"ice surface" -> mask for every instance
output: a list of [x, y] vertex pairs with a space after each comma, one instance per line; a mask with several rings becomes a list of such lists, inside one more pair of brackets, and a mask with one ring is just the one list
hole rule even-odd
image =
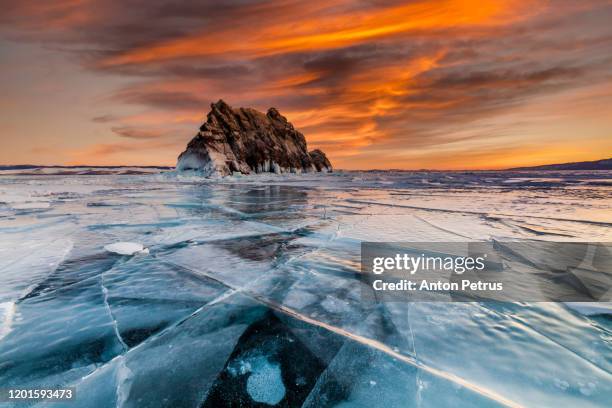
[[571, 309], [588, 316], [591, 315], [612, 315], [612, 303], [598, 302], [599, 303], [589, 302], [566, 302], [565, 305]]
[[[39, 406], [96, 407], [217, 407], [231, 403], [248, 405], [373, 407], [504, 406], [608, 406], [612, 395], [611, 321], [608, 304], [500, 303], [365, 303], [361, 297], [360, 241], [450, 241], [489, 240], [612, 241], [611, 172], [466, 172], [361, 172], [206, 179], [197, 174], [129, 170], [80, 169], [89, 176], [32, 169], [0, 176], [0, 382], [1, 386], [77, 387], [78, 401]], [[147, 247], [149, 256], [137, 256]]]
[[15, 312], [15, 304], [12, 302], [5, 302], [0, 304], [0, 340], [9, 334], [12, 328], [13, 321]]

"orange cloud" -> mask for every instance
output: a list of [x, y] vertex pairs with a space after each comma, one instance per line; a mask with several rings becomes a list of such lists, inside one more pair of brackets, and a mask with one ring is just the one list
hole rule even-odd
[[214, 55], [223, 55], [232, 58], [249, 58], [267, 56], [282, 53], [310, 50], [322, 50], [350, 46], [364, 42], [417, 31], [456, 29], [465, 29], [476, 26], [501, 25], [526, 18], [541, 10], [536, 1], [502, 0], [443, 0], [434, 2], [423, 1], [394, 7], [354, 12], [328, 16], [324, 15], [304, 20], [273, 24], [264, 27], [258, 26], [246, 30], [240, 25], [235, 31], [230, 28], [219, 32], [204, 32], [131, 50], [102, 60], [100, 64], [104, 67], [119, 65], [143, 63], [189, 57], [198, 57]]
[[[26, 30], [40, 31], [57, 30], [68, 30], [87, 23], [99, 17], [94, 11], [95, 6], [91, 0], [54, 0], [32, 1], [24, 0], [3, 8], [3, 12], [6, 14], [4, 18]], [[44, 26], [40, 24], [44, 20]]]

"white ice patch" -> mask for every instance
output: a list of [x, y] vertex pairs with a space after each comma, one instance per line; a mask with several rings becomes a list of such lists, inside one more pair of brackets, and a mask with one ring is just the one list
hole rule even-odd
[[109, 252], [114, 253], [121, 255], [129, 255], [129, 256], [140, 253], [141, 254], [148, 254], [149, 250], [139, 243], [127, 242], [117, 242], [119, 243], [110, 244], [105, 246], [104, 249]]
[[0, 304], [0, 340], [7, 336], [10, 332], [12, 328], [12, 325], [15, 312], [15, 304], [12, 302], [5, 302]]
[[126, 403], [129, 397], [129, 393], [133, 377], [133, 373], [127, 365], [126, 363], [126, 359], [122, 358], [117, 368], [116, 374], [117, 392], [116, 390], [117, 400], [117, 406], [122, 407], [127, 405]]
[[589, 316], [594, 315], [612, 315], [612, 303], [602, 302], [565, 302], [565, 305], [571, 309], [583, 315]]

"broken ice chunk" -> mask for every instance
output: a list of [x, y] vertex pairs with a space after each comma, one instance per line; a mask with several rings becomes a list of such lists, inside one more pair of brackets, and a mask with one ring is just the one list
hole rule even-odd
[[110, 244], [105, 246], [104, 249], [109, 252], [115, 253], [121, 255], [125, 255], [144, 254], [148, 254], [149, 250], [139, 243], [127, 242], [117, 242], [119, 243]]

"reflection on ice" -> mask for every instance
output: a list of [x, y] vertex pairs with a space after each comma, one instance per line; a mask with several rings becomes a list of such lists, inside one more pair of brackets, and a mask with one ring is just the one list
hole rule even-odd
[[[402, 406], [607, 406], [612, 396], [611, 319], [607, 305], [466, 303], [371, 303], [362, 301], [359, 271], [360, 241], [566, 240], [571, 241], [609, 241], [612, 237], [609, 220], [611, 187], [609, 174], [569, 173], [548, 175], [488, 173], [382, 173], [262, 176], [209, 180], [174, 174], [73, 176], [3, 176], [0, 180], [0, 382], [3, 387], [77, 387], [78, 401], [65, 404], [72, 407], [217, 407], [229, 404], [295, 406]], [[148, 248], [149, 256], [128, 256]]]

